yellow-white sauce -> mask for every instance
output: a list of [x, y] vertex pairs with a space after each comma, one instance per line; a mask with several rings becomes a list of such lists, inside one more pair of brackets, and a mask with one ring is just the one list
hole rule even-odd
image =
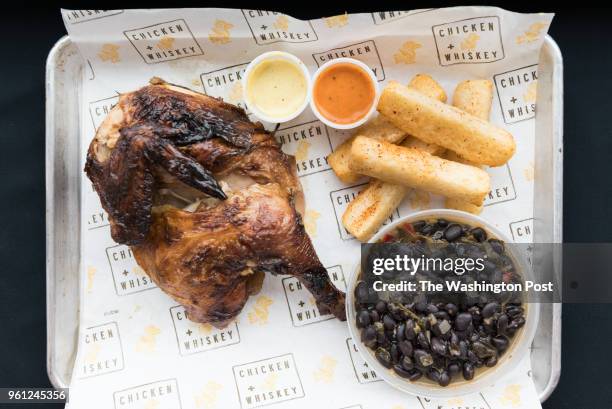
[[270, 117], [277, 118], [281, 118], [289, 116], [299, 110], [307, 96], [307, 82], [301, 69], [293, 63], [289, 61], [281, 59], [271, 59], [269, 60], [264, 60], [255, 67], [247, 79], [247, 91], [248, 97], [252, 104], [264, 114]]

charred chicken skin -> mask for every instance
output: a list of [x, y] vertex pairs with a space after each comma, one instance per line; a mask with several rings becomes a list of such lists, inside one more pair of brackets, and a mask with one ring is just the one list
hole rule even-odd
[[191, 320], [223, 327], [239, 314], [250, 295], [260, 290], [264, 273], [294, 275], [313, 295], [321, 313], [345, 319], [344, 294], [336, 289], [318, 258], [302, 223], [303, 194], [292, 157], [282, 152], [274, 137], [259, 124], [251, 123], [242, 109], [219, 100], [152, 78], [151, 84], [131, 93], [123, 94], [101, 125], [89, 147], [85, 169], [109, 216], [112, 237], [117, 242], [131, 246], [137, 262], [160, 288], [184, 306]]

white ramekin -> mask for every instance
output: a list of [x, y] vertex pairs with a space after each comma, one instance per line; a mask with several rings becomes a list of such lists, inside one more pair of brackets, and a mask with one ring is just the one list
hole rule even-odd
[[[374, 73], [367, 65], [360, 61], [352, 58], [338, 58], [329, 61], [322, 65], [314, 74], [311, 83], [311, 87], [314, 87], [318, 78], [321, 73], [331, 66], [342, 63], [354, 64], [367, 73], [374, 87], [375, 96], [372, 106], [366, 115], [354, 123], [346, 124], [338, 124], [331, 121], [321, 114], [317, 108], [313, 97], [310, 101], [310, 107], [317, 118], [326, 125], [336, 129], [351, 129], [363, 125], [373, 114], [376, 110], [378, 103], [380, 92], [378, 81]], [[312, 96], [312, 89], [309, 94]]]
[[[360, 332], [355, 323], [354, 292], [360, 268], [358, 263], [347, 283], [346, 304], [347, 320], [350, 334], [359, 353], [371, 368], [386, 382], [397, 389], [413, 395], [434, 398], [449, 398], [478, 392], [491, 385], [513, 370], [529, 352], [537, 327], [539, 319], [539, 303], [526, 303], [525, 325], [514, 336], [510, 347], [502, 356], [494, 367], [476, 371], [476, 376], [470, 381], [451, 382], [449, 386], [441, 387], [428, 380], [421, 380], [413, 382], [398, 376], [393, 371], [382, 366], [375, 357], [374, 352], [360, 342]], [[378, 241], [386, 234], [401, 224], [426, 219], [441, 218], [485, 229], [489, 235], [509, 243], [512, 241], [494, 226], [480, 217], [462, 211], [447, 209], [431, 209], [410, 214], [391, 223], [380, 230], [369, 242], [374, 243]], [[506, 247], [525, 280], [533, 280], [532, 274], [526, 263], [524, 255], [520, 254], [511, 246]]]
[[[299, 58], [292, 54], [281, 51], [270, 51], [261, 54], [251, 61], [246, 68], [242, 81], [243, 91], [243, 98], [250, 112], [262, 121], [270, 123], [280, 123], [289, 121], [300, 115], [309, 104], [311, 95], [311, 77], [307, 67]], [[249, 99], [248, 90], [248, 78], [256, 66], [266, 60], [279, 60], [277, 59], [289, 61], [294, 64], [302, 73], [306, 82], [306, 95], [304, 101], [296, 111], [285, 117], [272, 117], [265, 114]]]

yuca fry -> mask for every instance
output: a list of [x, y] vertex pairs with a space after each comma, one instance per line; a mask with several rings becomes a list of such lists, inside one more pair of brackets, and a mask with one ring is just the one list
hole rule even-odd
[[493, 95], [493, 83], [489, 80], [466, 80], [459, 83], [456, 87], [454, 92], [452, 105], [474, 116], [487, 121], [489, 119]]
[[447, 100], [447, 96], [443, 88], [430, 76], [426, 74], [416, 74], [411, 80], [407, 86], [418, 91], [423, 94], [429, 97], [437, 100], [445, 104]]
[[439, 145], [456, 152], [461, 156], [475, 163], [493, 166], [500, 166], [507, 162], [514, 153], [516, 148], [514, 140], [511, 134], [481, 119], [415, 91], [396, 82], [390, 82], [381, 95], [378, 107], [379, 112], [385, 115], [399, 128], [425, 142]]
[[[358, 129], [353, 136], [336, 148], [328, 157], [328, 161], [338, 178], [345, 183], [354, 183], [362, 176], [350, 170], [350, 146], [356, 135], [360, 135], [386, 141], [392, 143], [398, 143], [406, 137], [406, 132], [398, 128], [388, 119], [384, 115], [380, 115]], [[447, 99], [446, 93], [443, 88], [432, 78], [428, 75], [424, 74], [418, 74], [413, 77], [408, 86], [432, 98], [438, 99], [444, 103]]]
[[[492, 102], [493, 92], [493, 85], [491, 80], [467, 80], [458, 84], [453, 95], [453, 105], [462, 110], [481, 119], [485, 120], [489, 119]], [[483, 208], [482, 202], [479, 206], [473, 204], [452, 198], [446, 198], [445, 207], [470, 212], [468, 213], [479, 214]], [[475, 166], [477, 165], [461, 157], [452, 151], [447, 151], [443, 158], [465, 164]]]
[[[392, 143], [396, 143], [402, 140], [406, 136], [405, 132], [399, 129], [394, 125], [383, 115], [379, 115], [358, 129], [357, 134], [377, 139], [382, 139]], [[355, 136], [352, 136], [335, 149], [328, 157], [328, 162], [339, 179], [343, 182], [349, 184], [354, 183], [362, 176], [352, 171], [349, 165], [350, 161], [350, 146]]]
[[365, 137], [357, 137], [351, 146], [351, 165], [354, 171], [394, 184], [399, 184], [467, 201], [479, 205], [490, 189], [490, 182], [489, 175], [482, 169], [446, 160], [412, 148], [403, 147]]
[[374, 179], [369, 182], [367, 187], [355, 198], [350, 202], [342, 217], [342, 223], [348, 231], [360, 241], [365, 242], [371, 237], [400, 204], [410, 188], [406, 186], [386, 182]]

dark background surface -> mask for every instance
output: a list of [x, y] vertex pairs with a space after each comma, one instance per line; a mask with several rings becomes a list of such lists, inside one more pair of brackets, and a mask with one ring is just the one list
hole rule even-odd
[[[46, 57], [51, 47], [65, 32], [58, 8], [46, 10], [14, 10], [0, 15], [1, 60], [0, 65], [1, 90], [0, 135], [0, 274], [0, 387], [18, 386], [49, 387], [46, 369], [45, 273], [45, 249], [44, 140], [45, 136], [44, 67]], [[608, 178], [612, 173], [612, 49], [610, 45], [611, 10], [560, 10], [553, 5], [532, 4], [528, 7], [499, 3], [495, 3], [513, 11], [553, 11], [558, 12], [549, 31], [563, 52], [565, 74], [564, 239], [568, 242], [612, 242], [612, 184]], [[612, 305], [563, 305], [562, 370], [560, 383], [543, 408], [593, 409], [612, 408], [612, 388], [610, 384], [612, 373]], [[293, 7], [257, 2], [202, 2], [185, 6], [202, 7], [209, 6], [277, 9], [302, 18], [311, 18], [351, 12], [431, 7], [431, 2], [411, 2], [407, 4], [378, 2], [363, 6], [352, 5]], [[63, 2], [62, 6], [69, 8], [114, 8], [111, 4], [105, 3], [104, 7]], [[166, 7], [179, 7], [178, 2], [166, 2]], [[133, 6], [152, 7], [154, 2]], [[124, 9], [129, 3], [113, 6]]]

